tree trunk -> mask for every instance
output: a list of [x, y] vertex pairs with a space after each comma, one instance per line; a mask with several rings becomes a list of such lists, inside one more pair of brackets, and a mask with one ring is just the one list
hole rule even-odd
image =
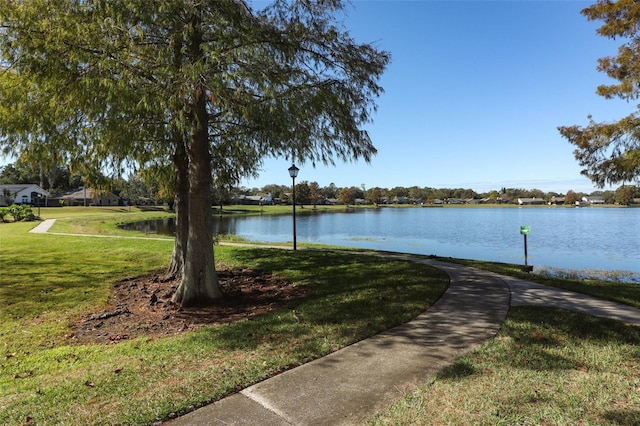
[[41, 160], [40, 164], [39, 165], [39, 184], [40, 188], [45, 188], [44, 182], [45, 176], [44, 167]]
[[208, 137], [208, 126], [205, 93], [203, 87], [197, 87], [194, 94], [194, 112], [191, 125], [191, 143], [187, 152], [189, 160], [188, 221], [188, 234], [185, 259], [182, 280], [172, 300], [184, 306], [196, 306], [207, 305], [222, 297], [222, 292], [218, 282], [215, 267], [213, 248], [213, 218], [211, 210], [212, 160]]
[[176, 138], [176, 151], [173, 159], [176, 176], [175, 185], [175, 202], [174, 207], [176, 219], [175, 244], [167, 274], [167, 279], [174, 279], [182, 275], [187, 244], [188, 232], [188, 192], [189, 188], [188, 173], [188, 158], [185, 150], [184, 143], [180, 138]]

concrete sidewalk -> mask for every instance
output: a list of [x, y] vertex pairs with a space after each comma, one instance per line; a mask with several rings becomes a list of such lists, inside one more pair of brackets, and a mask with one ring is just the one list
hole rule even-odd
[[169, 422], [171, 426], [184, 425], [347, 425], [362, 424], [375, 413], [418, 385], [427, 383], [443, 368], [496, 334], [508, 312], [510, 296], [508, 288], [500, 276], [441, 262], [419, 260], [444, 269], [451, 277], [450, 287], [437, 303], [424, 313], [407, 323], [264, 381], [233, 395]]
[[38, 224], [38, 225], [29, 231], [31, 233], [47, 233], [54, 223], [55, 223], [56, 219], [46, 219]]
[[511, 290], [511, 306], [542, 306], [553, 307], [575, 311], [594, 316], [614, 319], [640, 327], [640, 310], [625, 304], [603, 300], [590, 296], [566, 290], [535, 283], [528, 281], [506, 276], [501, 276]]
[[451, 279], [450, 287], [437, 303], [410, 322], [335, 352], [327, 356], [278, 375], [167, 423], [171, 426], [193, 425], [362, 425], [376, 413], [419, 385], [429, 383], [439, 371], [496, 334], [505, 318], [510, 306], [523, 305], [553, 306], [616, 319], [640, 326], [640, 310], [624, 305], [460, 265], [399, 255], [393, 256], [430, 264], [447, 272]]

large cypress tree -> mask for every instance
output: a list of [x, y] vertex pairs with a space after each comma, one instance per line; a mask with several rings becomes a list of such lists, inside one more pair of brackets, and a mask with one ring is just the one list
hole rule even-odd
[[[343, 8], [342, 1], [276, 1], [264, 10], [254, 11], [242, 0], [111, 0], [26, 0], [22, 2], [0, 0], [2, 69], [30, 84], [30, 92], [12, 99], [19, 104], [36, 93], [55, 116], [75, 117], [74, 144], [66, 148], [69, 156], [95, 169], [149, 166], [171, 162], [174, 172], [178, 228], [171, 272], [183, 274], [174, 301], [185, 306], [205, 304], [223, 296], [216, 278], [212, 240], [211, 188], [213, 180], [224, 183], [237, 181], [243, 176], [254, 174], [265, 156], [283, 156], [298, 161], [330, 163], [361, 158], [368, 161], [376, 151], [363, 125], [369, 121], [382, 89], [377, 82], [390, 57], [372, 45], [356, 43], [341, 26], [338, 17]], [[2, 146], [19, 152], [22, 146], [12, 143], [7, 136], [16, 132], [3, 130]], [[20, 128], [17, 124], [5, 129]]]

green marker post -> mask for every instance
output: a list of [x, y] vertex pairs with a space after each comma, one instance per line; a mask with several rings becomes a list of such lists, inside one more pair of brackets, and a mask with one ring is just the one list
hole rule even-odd
[[530, 232], [530, 228], [528, 225], [524, 225], [520, 227], [520, 233], [523, 235], [524, 239], [524, 250], [525, 262], [525, 266], [528, 266], [528, 262], [527, 243], [527, 236]]

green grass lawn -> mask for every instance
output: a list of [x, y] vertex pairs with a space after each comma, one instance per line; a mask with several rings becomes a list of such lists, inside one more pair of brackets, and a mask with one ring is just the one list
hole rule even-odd
[[[108, 345], [77, 345], [67, 338], [70, 323], [77, 317], [106, 303], [114, 281], [155, 271], [167, 265], [173, 245], [172, 240], [145, 240], [33, 234], [27, 232], [38, 223], [0, 223], [0, 424], [149, 424], [195, 408], [284, 370], [303, 363], [414, 317], [437, 299], [449, 281], [443, 272], [415, 263], [336, 251], [291, 251], [266, 248], [215, 246], [216, 261], [221, 264], [247, 267], [276, 274], [308, 289], [305, 299], [267, 315], [226, 325], [207, 327], [162, 339], [141, 338]], [[551, 308], [513, 308], [497, 337], [454, 363], [432, 382], [409, 394], [371, 420], [372, 424], [549, 424], [640, 425], [640, 328]], [[42, 217], [58, 219], [52, 231], [112, 235], [137, 235], [119, 230], [116, 223], [167, 216], [171, 213], [123, 208], [71, 208], [42, 209]], [[472, 265], [601, 296], [640, 307], [640, 286], [526, 275], [511, 265], [464, 261]], [[225, 208], [225, 214], [262, 214], [254, 208]]]
[[[295, 305], [257, 318], [219, 326], [206, 327], [177, 336], [160, 339], [141, 338], [108, 345], [77, 345], [67, 338], [70, 323], [80, 315], [106, 304], [114, 281], [160, 269], [168, 264], [173, 245], [172, 240], [144, 240], [37, 234], [27, 233], [36, 223], [0, 223], [0, 346], [0, 424], [149, 424], [207, 403], [286, 369], [306, 362], [410, 319], [433, 303], [446, 288], [449, 279], [439, 270], [407, 262], [341, 253], [216, 246], [216, 262], [274, 273], [307, 289], [307, 296]], [[104, 235], [114, 230], [114, 223], [159, 213], [122, 211], [90, 212], [69, 209], [70, 215], [60, 215], [52, 231], [93, 232]]]

